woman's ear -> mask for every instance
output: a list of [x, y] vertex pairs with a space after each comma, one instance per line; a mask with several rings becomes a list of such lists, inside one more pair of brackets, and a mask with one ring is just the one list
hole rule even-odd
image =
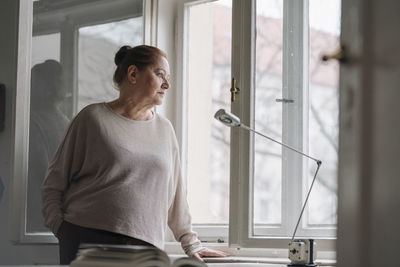
[[130, 65], [127, 70], [127, 79], [130, 83], [135, 84], [136, 84], [136, 81], [138, 72], [138, 68], [134, 65]]

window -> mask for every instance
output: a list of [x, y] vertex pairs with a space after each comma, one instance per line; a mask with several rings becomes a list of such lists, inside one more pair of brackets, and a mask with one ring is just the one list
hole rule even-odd
[[[334, 63], [322, 63], [321, 54], [334, 50], [338, 46], [340, 31], [340, 0], [331, 0], [323, 4], [315, 0], [255, 0], [251, 1], [187, 1], [183, 6], [183, 41], [182, 68], [185, 72], [183, 79], [183, 102], [187, 115], [182, 116], [182, 148], [189, 188], [189, 200], [197, 232], [206, 239], [226, 237], [227, 215], [218, 212], [223, 208], [230, 207], [229, 228], [229, 241], [232, 245], [255, 247], [264, 247], [268, 244], [285, 247], [293, 231], [316, 167], [316, 163], [265, 139], [238, 128], [228, 129], [213, 119], [214, 113], [220, 108], [225, 108], [240, 117], [243, 123], [271, 137], [307, 153], [323, 162], [303, 218], [296, 235], [324, 239], [335, 238], [338, 138], [338, 65]], [[240, 90], [234, 102], [230, 102], [231, 77], [236, 79]], [[230, 183], [230, 195], [228, 200], [226, 190]], [[235, 18], [232, 25], [227, 21]], [[229, 173], [230, 179], [225, 178]]]
[[213, 115], [216, 109], [220, 107], [230, 108], [230, 100], [228, 92], [230, 85], [231, 57], [230, 52], [231, 32], [232, 1], [215, 1], [187, 6], [187, 67], [185, 71], [188, 91], [187, 92], [187, 144], [186, 153], [187, 157], [186, 174], [188, 178], [188, 200], [193, 220], [193, 224], [203, 240], [207, 240], [207, 236], [217, 235], [217, 239], [226, 240], [229, 215], [229, 169], [230, 163], [229, 154], [230, 144], [229, 129], [215, 122]]
[[142, 16], [125, 19], [118, 21], [101, 24], [97, 24], [79, 28], [78, 33], [79, 37], [78, 52], [78, 90], [77, 109], [80, 110], [87, 105], [101, 100], [106, 102], [118, 98], [119, 94], [112, 81], [115, 68], [114, 61], [114, 53], [104, 53], [104, 51], [117, 51], [123, 45], [128, 44], [132, 46], [141, 44], [143, 40], [142, 25]]
[[[68, 120], [57, 112], [54, 113], [54, 118], [61, 119], [59, 124], [61, 129], [53, 131], [55, 123], [49, 123], [50, 111], [50, 104], [45, 105], [42, 99], [46, 99], [45, 103], [50, 103], [54, 101], [58, 95], [62, 95], [62, 87], [57, 86], [61, 81], [61, 66], [56, 62], [60, 62], [60, 32], [35, 36], [32, 37], [32, 57], [31, 90], [29, 136], [29, 156], [28, 171], [27, 210], [26, 232], [49, 232], [44, 224], [41, 212], [41, 201], [40, 189], [42, 182], [49, 160], [49, 154], [55, 151], [55, 142], [60, 142], [60, 135], [59, 131], [63, 131]], [[59, 94], [52, 94], [48, 92], [52, 90], [60, 92]], [[38, 65], [43, 63], [48, 60], [46, 64]]]
[[143, 2], [119, 0], [110, 2], [98, 1], [64, 1], [57, 3], [50, 1], [35, 1], [21, 0], [20, 20], [27, 20], [19, 24], [25, 29], [20, 28], [20, 43], [32, 48], [32, 52], [20, 53], [18, 67], [24, 70], [18, 72], [18, 90], [17, 103], [14, 169], [14, 196], [23, 196], [13, 200], [15, 213], [14, 238], [21, 242], [56, 242], [55, 238], [44, 225], [41, 213], [40, 189], [47, 168], [63, 136], [70, 119], [85, 106], [91, 103], [111, 100], [119, 95], [112, 83], [112, 77], [115, 67], [113, 60], [114, 53], [124, 44], [137, 45], [143, 43]]

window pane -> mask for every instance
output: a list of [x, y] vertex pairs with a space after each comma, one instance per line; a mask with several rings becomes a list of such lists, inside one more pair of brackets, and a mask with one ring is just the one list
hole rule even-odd
[[188, 109], [187, 131], [188, 140], [187, 155], [188, 199], [194, 223], [228, 223], [229, 200], [230, 136], [229, 128], [216, 121], [213, 116], [218, 109], [223, 108], [230, 110], [230, 92], [229, 94], [231, 71], [231, 1], [216, 1], [214, 2], [195, 5], [189, 8], [187, 69]]
[[60, 33], [52, 33], [54, 34], [49, 34], [37, 36], [32, 36], [32, 66], [37, 65], [35, 64], [41, 63], [48, 59], [52, 59], [60, 62]]
[[26, 232], [47, 232], [48, 230], [44, 225], [41, 210], [41, 186], [49, 161], [53, 155], [63, 135], [64, 130], [69, 121], [67, 117], [63, 112], [61, 108], [61, 104], [66, 98], [66, 92], [62, 82], [62, 68], [60, 62], [60, 33], [54, 33], [45, 35], [33, 36], [32, 41], [32, 60], [31, 81], [30, 121], [29, 130], [29, 152], [28, 175], [27, 208]]
[[[256, 2], [256, 41], [255, 74], [255, 119], [254, 126], [256, 130], [266, 135], [279, 141], [282, 141], [282, 104], [276, 101], [276, 99], [282, 98], [282, 66], [283, 18], [283, 0], [260, 0]], [[279, 225], [281, 222], [281, 201], [282, 195], [281, 170], [282, 150], [281, 146], [255, 134], [254, 151], [254, 191], [253, 204], [254, 235], [263, 235], [261, 226], [266, 224], [271, 225]]]
[[139, 17], [120, 21], [80, 28], [79, 33], [78, 82], [79, 93], [78, 96], [78, 111], [89, 104], [101, 101], [109, 101], [118, 97], [119, 93], [113, 84], [112, 80], [115, 69], [114, 58], [115, 54], [122, 45], [136, 46], [142, 43], [142, 17]]
[[[79, 1], [65, 1], [57, 5], [51, 1], [33, 1], [32, 61], [30, 98], [29, 145], [26, 215], [26, 233], [50, 232], [45, 226], [41, 211], [41, 195], [40, 190], [48, 165], [60, 143], [71, 117], [85, 105], [95, 102], [105, 101], [118, 96], [118, 92], [112, 86], [112, 74], [115, 68], [113, 60], [115, 52], [122, 44], [128, 44], [132, 46], [142, 43], [142, 18], [141, 13], [142, 3], [138, 1], [114, 1], [115, 5], [111, 5], [102, 1], [91, 1], [82, 3]], [[79, 29], [81, 23], [92, 26]], [[79, 34], [79, 42], [75, 41]], [[78, 89], [75, 85], [78, 79]]]
[[[328, 52], [333, 51], [339, 47], [340, 27], [340, 10], [341, 4], [340, 0], [318, 1], [320, 0], [309, 0], [309, 7], [310, 34], [309, 83], [310, 108], [309, 113], [309, 153], [322, 160], [322, 165], [308, 203], [308, 211], [307, 222], [308, 226], [323, 225], [332, 225], [336, 224], [337, 216], [337, 179], [338, 157], [338, 135], [339, 123], [338, 119], [339, 105], [339, 65], [337, 61], [330, 61], [324, 64], [321, 60], [321, 54]], [[314, 174], [315, 170], [315, 162], [309, 161], [310, 166], [309, 170]], [[310, 175], [309, 185], [313, 175]]]

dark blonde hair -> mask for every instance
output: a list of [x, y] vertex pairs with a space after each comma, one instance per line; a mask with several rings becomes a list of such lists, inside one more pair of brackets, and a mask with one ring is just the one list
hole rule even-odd
[[141, 45], [134, 47], [126, 46], [122, 46], [116, 54], [114, 60], [117, 67], [114, 73], [113, 80], [115, 84], [119, 86], [123, 81], [126, 75], [129, 66], [134, 65], [140, 70], [142, 70], [147, 67], [155, 64], [160, 57], [164, 57], [167, 58], [166, 53], [156, 47], [145, 45]]

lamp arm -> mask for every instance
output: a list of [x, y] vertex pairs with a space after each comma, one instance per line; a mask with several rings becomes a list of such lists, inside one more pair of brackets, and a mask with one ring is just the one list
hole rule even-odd
[[312, 189], [317, 176], [319, 170], [322, 163], [323, 162], [319, 161], [317, 163], [317, 168], [313, 179], [305, 200], [299, 217], [294, 231], [291, 240], [291, 242], [293, 242], [297, 229], [299, 225], [304, 211], [310, 195]]
[[255, 133], [259, 135], [283, 146], [304, 156], [308, 158], [314, 160], [319, 166], [322, 162], [321, 161], [306, 154], [290, 146], [280, 142], [261, 133], [243, 124], [240, 124], [239, 127], [241, 127], [247, 130]]
[[261, 136], [281, 145], [306, 157], [313, 160], [317, 163], [317, 168], [306, 198], [304, 203], [299, 217], [291, 239], [291, 242], [293, 242], [296, 232], [301, 220], [304, 211], [310, 195], [312, 189], [322, 162], [322, 161], [312, 157], [290, 146], [280, 142], [261, 133], [243, 124], [240, 124], [239, 127], [243, 128], [251, 132], [253, 132]]

